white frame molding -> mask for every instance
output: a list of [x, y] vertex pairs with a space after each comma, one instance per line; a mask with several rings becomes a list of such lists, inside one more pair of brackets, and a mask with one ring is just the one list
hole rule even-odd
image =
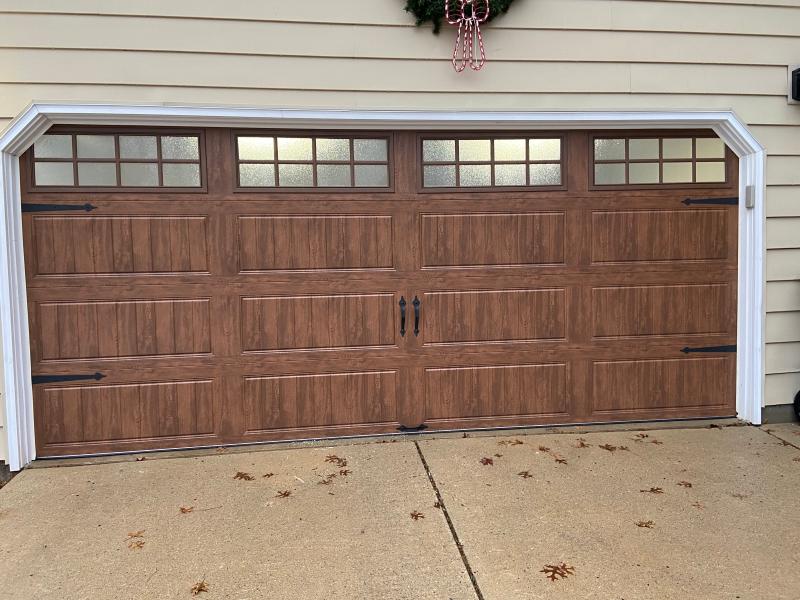
[[[16, 472], [36, 458], [34, 434], [29, 335], [22, 233], [19, 158], [50, 126], [57, 124], [139, 126], [237, 127], [368, 129], [475, 129], [510, 130], [522, 128], [535, 129], [713, 129], [740, 158], [740, 199], [737, 388], [737, 411], [739, 418], [760, 425], [764, 383], [763, 332], [765, 325], [763, 306], [764, 284], [765, 176], [766, 152], [744, 125], [731, 111], [617, 112], [465, 112], [322, 110], [291, 110], [151, 105], [69, 104], [32, 104], [15, 119], [0, 138], [0, 320], [4, 373], [3, 397], [8, 448], [8, 466]], [[748, 185], [753, 187], [755, 207], [747, 210], [745, 200]]]

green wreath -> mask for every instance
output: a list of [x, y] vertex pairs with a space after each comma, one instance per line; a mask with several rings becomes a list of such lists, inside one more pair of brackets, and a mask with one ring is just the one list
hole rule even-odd
[[[445, 13], [445, 0], [407, 0], [405, 10], [415, 16], [417, 27], [427, 22], [433, 23], [433, 32], [437, 34], [439, 33]], [[489, 0], [489, 21], [502, 14], [508, 11], [514, 0]]]

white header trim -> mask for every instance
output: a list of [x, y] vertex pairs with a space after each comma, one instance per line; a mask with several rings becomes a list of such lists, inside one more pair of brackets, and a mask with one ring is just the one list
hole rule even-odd
[[764, 263], [765, 151], [735, 114], [729, 111], [621, 112], [511, 112], [292, 110], [187, 106], [88, 104], [32, 104], [12, 122], [0, 138], [0, 319], [5, 379], [4, 399], [10, 468], [16, 472], [35, 458], [30, 352], [21, 219], [18, 157], [53, 124], [151, 126], [314, 128], [361, 129], [381, 128], [400, 129], [587, 129], [712, 128], [740, 158], [740, 197], [744, 200], [746, 186], [753, 185], [756, 193], [755, 209], [740, 207], [737, 382], [737, 414], [744, 420], [760, 425], [763, 397]]

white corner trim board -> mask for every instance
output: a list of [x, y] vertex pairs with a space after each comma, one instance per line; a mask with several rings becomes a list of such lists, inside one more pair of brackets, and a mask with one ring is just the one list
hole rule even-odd
[[764, 267], [764, 241], [765, 151], [735, 114], [729, 111], [621, 112], [512, 112], [301, 110], [149, 105], [60, 104], [32, 104], [13, 121], [1, 137], [0, 206], [0, 329], [2, 335], [5, 381], [4, 398], [10, 468], [16, 472], [35, 459], [31, 371], [21, 215], [19, 156], [53, 124], [149, 126], [243, 127], [366, 129], [378, 128], [395, 129], [561, 129], [712, 128], [740, 158], [740, 198], [745, 199], [747, 186], [755, 189], [755, 208], [740, 207], [737, 384], [737, 413], [740, 418], [760, 425], [763, 395]]

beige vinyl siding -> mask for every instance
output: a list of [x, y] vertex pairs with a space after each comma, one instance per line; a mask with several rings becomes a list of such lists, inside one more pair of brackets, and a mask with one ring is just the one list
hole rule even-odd
[[124, 3], [0, 0], [0, 128], [32, 101], [57, 101], [229, 105], [266, 107], [461, 110], [734, 110], [768, 150], [766, 294], [766, 402], [772, 404], [790, 402], [800, 385], [800, 107], [787, 104], [787, 65], [800, 62], [800, 0], [697, 0], [539, 0], [515, 3], [510, 12], [484, 29], [489, 63], [481, 73], [455, 74], [449, 64], [455, 32], [446, 27], [438, 38], [426, 28], [416, 29], [399, 1], [342, 0], [330, 3], [290, 3], [203, 0], [141, 1]]

